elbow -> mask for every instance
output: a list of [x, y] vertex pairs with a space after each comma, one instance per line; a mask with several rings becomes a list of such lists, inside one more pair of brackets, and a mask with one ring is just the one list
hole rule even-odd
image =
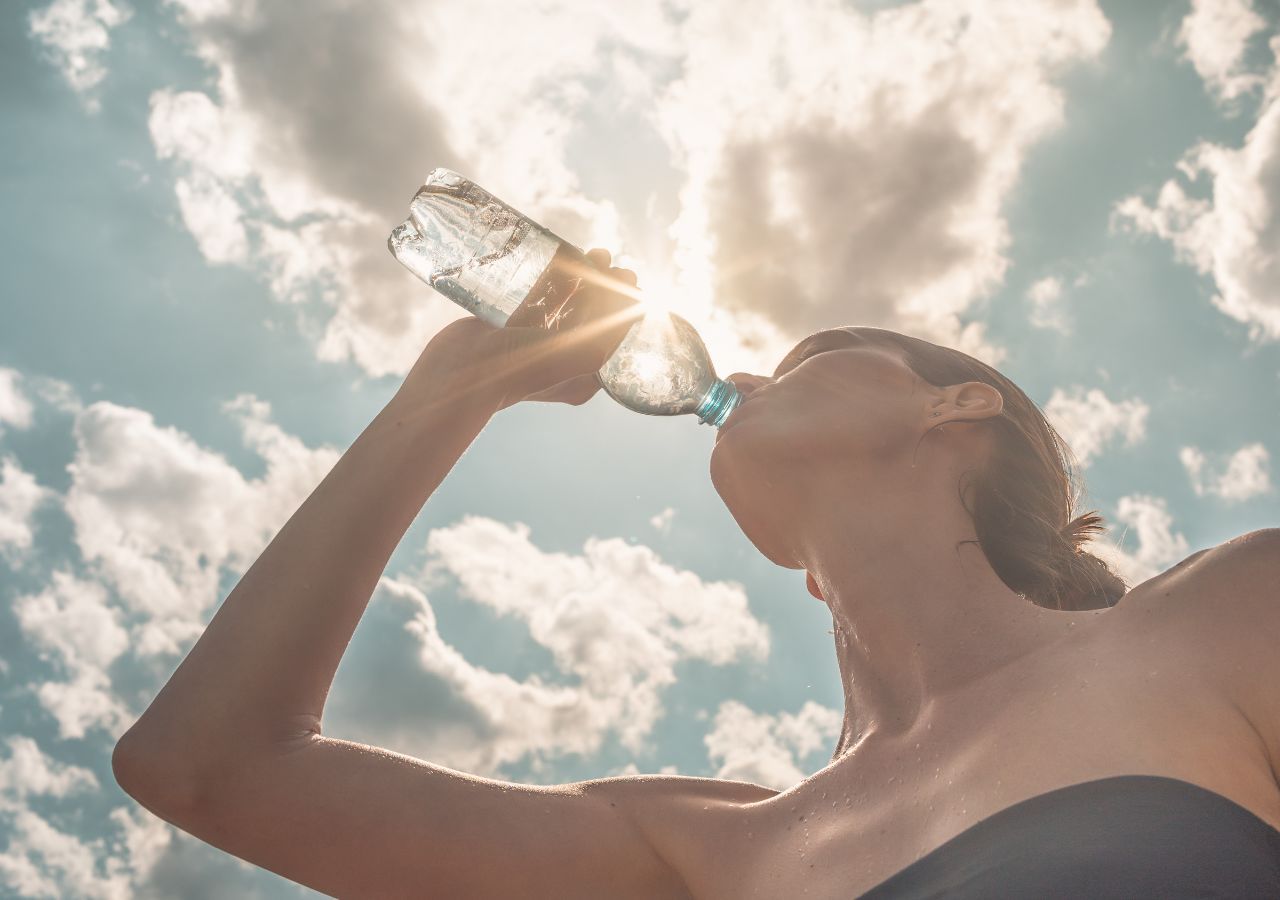
[[120, 788], [128, 795], [136, 798], [139, 790], [139, 782], [145, 769], [138, 762], [138, 751], [133, 747], [134, 743], [127, 734], [115, 744], [111, 758], [111, 766], [113, 777]]
[[187, 809], [195, 803], [197, 795], [193, 781], [179, 772], [172, 762], [164, 760], [154, 744], [127, 732], [116, 743], [111, 756], [112, 775], [123, 792], [153, 812]]

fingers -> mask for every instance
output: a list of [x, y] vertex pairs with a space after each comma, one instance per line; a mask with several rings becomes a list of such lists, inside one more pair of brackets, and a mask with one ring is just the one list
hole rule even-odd
[[527, 397], [527, 401], [564, 403], [577, 406], [586, 403], [598, 392], [600, 385], [594, 372], [588, 374], [576, 376], [566, 381]]
[[769, 383], [772, 380], [762, 376], [739, 372], [726, 376], [726, 380], [730, 382], [744, 394], [748, 396], [755, 391]]
[[606, 272], [613, 277], [633, 287], [637, 286], [638, 280], [635, 271], [623, 268], [611, 267], [611, 254], [608, 250], [601, 248], [593, 248], [585, 254], [591, 262], [601, 270]]

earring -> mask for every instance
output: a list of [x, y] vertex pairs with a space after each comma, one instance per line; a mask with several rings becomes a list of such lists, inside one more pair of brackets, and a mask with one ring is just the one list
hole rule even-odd
[[939, 412], [932, 412], [934, 413], [930, 413], [931, 417], [935, 417], [941, 415], [941, 413]]

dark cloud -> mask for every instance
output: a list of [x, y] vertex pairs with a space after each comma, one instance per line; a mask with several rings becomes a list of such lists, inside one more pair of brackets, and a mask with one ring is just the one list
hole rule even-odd
[[[411, 5], [386, 3], [330, 3], [321, 11], [288, 4], [257, 4], [257, 15], [250, 19], [214, 20], [195, 29], [196, 35], [216, 48], [217, 57], [233, 75], [245, 106], [258, 120], [277, 163], [298, 169], [327, 192], [392, 222], [402, 218], [410, 195], [429, 170], [438, 165], [457, 167], [462, 162], [450, 145], [440, 114], [423, 103], [424, 77], [436, 48], [425, 38], [414, 47], [421, 57], [421, 67], [406, 66], [404, 31], [415, 11]], [[378, 247], [386, 240], [379, 234]]]
[[[873, 127], [853, 133], [832, 126], [797, 129], [768, 142], [737, 143], [726, 148], [724, 172], [710, 184], [709, 201], [716, 241], [717, 295], [725, 306], [759, 312], [790, 333], [811, 333], [839, 320], [892, 328], [898, 320], [896, 310], [905, 296], [968, 263], [974, 252], [972, 242], [956, 235], [953, 226], [973, 201], [984, 166], [977, 150], [946, 117], [947, 107], [941, 104], [913, 121], [878, 120]], [[776, 216], [769, 178], [774, 167], [782, 167], [795, 195], [787, 202], [802, 211], [804, 227], [800, 232], [785, 218]]]

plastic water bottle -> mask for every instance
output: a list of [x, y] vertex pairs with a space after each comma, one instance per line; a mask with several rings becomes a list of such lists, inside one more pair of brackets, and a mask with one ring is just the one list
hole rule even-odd
[[[593, 265], [580, 250], [452, 170], [436, 168], [411, 201], [409, 218], [392, 231], [387, 244], [393, 255], [414, 274], [472, 314], [496, 326], [532, 326], [555, 329], [571, 319], [572, 297], [581, 279], [570, 274]], [[618, 403], [639, 413], [664, 416], [695, 414], [701, 423], [719, 428], [733, 409], [742, 402], [742, 396], [732, 383], [717, 377], [705, 345], [692, 325], [677, 314], [653, 311], [636, 322], [596, 376], [603, 390]]]

